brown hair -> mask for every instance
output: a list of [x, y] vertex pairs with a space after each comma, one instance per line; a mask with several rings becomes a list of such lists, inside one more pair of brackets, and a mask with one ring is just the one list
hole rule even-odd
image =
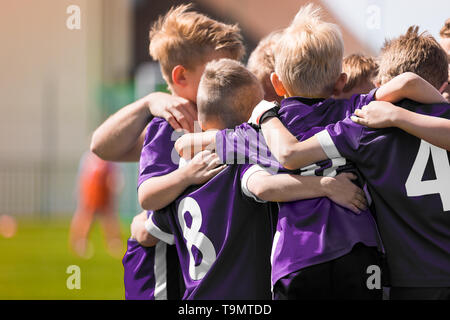
[[360, 54], [351, 54], [343, 59], [343, 64], [342, 66], [343, 70], [347, 75], [347, 82], [344, 88], [343, 87], [343, 92], [348, 92], [352, 90], [352, 89], [366, 81], [370, 82], [377, 76], [378, 72], [378, 65], [376, 61], [371, 57]]
[[411, 26], [405, 34], [391, 40], [386, 40], [381, 52], [379, 62], [379, 68], [378, 81], [383, 84], [398, 75], [405, 72], [412, 72], [422, 77], [436, 88], [439, 89], [444, 82], [448, 80], [448, 67], [447, 56], [444, 50], [432, 36], [426, 32], [418, 33], [419, 26]]
[[186, 68], [192, 69], [204, 61], [207, 55], [212, 51], [224, 51], [229, 53], [230, 57], [239, 60], [244, 56], [245, 50], [242, 40], [242, 36], [238, 25], [230, 25], [219, 22], [197, 12], [188, 11], [193, 6], [190, 4], [170, 8], [166, 15], [160, 17], [151, 28], [149, 35], [150, 39], [149, 51], [152, 58], [159, 61], [164, 78], [171, 85], [171, 72], [176, 65], [182, 65]]
[[248, 120], [254, 107], [259, 103], [263, 96], [262, 88], [257, 78], [243, 65], [237, 61], [229, 59], [220, 59], [208, 63], [201, 78], [198, 90], [197, 101], [198, 111], [207, 118], [212, 118], [220, 120], [227, 128], [231, 128]]
[[275, 65], [274, 50], [282, 34], [282, 30], [278, 30], [271, 33], [262, 39], [257, 46], [250, 55], [248, 60], [247, 67], [256, 77], [260, 82], [263, 87], [265, 94], [265, 99], [270, 99], [268, 100], [276, 99], [277, 95], [270, 80], [271, 73], [275, 71]]
[[275, 66], [274, 49], [280, 38], [283, 31], [276, 31], [271, 33], [265, 37], [260, 41], [258, 45], [250, 55], [248, 60], [247, 67], [257, 78], [257, 79], [261, 81], [273, 72], [274, 72]]
[[443, 38], [450, 38], [450, 18], [446, 20], [444, 25], [441, 29], [440, 32], [440, 36]]

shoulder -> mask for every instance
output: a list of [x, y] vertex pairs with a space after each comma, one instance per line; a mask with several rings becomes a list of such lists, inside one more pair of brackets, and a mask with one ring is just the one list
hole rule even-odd
[[145, 140], [144, 144], [148, 144], [151, 141], [156, 139], [161, 138], [171, 137], [174, 130], [166, 120], [161, 118], [156, 117], [152, 119], [147, 128], [147, 131], [145, 136]]
[[352, 96], [349, 100], [349, 104], [353, 109], [353, 111], [357, 109], [361, 108], [365, 105], [369, 104], [370, 102], [375, 100], [375, 95], [378, 88], [373, 88], [369, 93], [365, 94], [356, 94]]
[[172, 127], [170, 125], [165, 119], [157, 117], [154, 117], [150, 122], [148, 127], [151, 128], [157, 128], [167, 130], [174, 131]]

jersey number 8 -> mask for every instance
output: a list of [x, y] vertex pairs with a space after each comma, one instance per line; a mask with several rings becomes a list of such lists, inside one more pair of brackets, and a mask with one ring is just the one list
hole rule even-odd
[[[208, 271], [216, 259], [216, 253], [213, 245], [209, 238], [206, 235], [199, 231], [202, 224], [202, 213], [200, 207], [196, 201], [196, 200], [190, 197], [185, 197], [180, 203], [178, 207], [178, 218], [186, 243], [190, 258], [189, 265], [189, 273], [192, 280], [201, 280]], [[202, 255], [202, 261], [197, 265], [194, 257], [193, 246], [195, 246]], [[192, 217], [192, 221], [190, 227], [187, 226], [185, 215], [188, 211]]]

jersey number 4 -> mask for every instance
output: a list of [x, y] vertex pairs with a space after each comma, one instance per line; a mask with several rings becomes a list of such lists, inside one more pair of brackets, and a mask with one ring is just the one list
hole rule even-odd
[[[201, 280], [208, 271], [216, 259], [216, 253], [213, 245], [210, 239], [206, 235], [199, 231], [202, 224], [202, 213], [200, 207], [196, 201], [196, 200], [190, 197], [185, 197], [180, 203], [178, 207], [178, 218], [186, 243], [190, 258], [189, 265], [189, 273], [192, 280]], [[201, 253], [201, 262], [197, 264], [194, 257], [193, 246]], [[189, 228], [185, 218], [187, 212], [191, 215], [192, 220]]]
[[[440, 195], [444, 211], [450, 211], [450, 166], [447, 151], [430, 144], [426, 141], [422, 140], [414, 163], [405, 185], [408, 197], [428, 195], [438, 193]], [[423, 176], [431, 153], [432, 160], [436, 177], [436, 179], [432, 180], [422, 181]]]

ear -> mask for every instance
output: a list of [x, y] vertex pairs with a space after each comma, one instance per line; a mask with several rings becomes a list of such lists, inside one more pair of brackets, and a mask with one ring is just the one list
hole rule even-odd
[[440, 88], [439, 91], [441, 94], [445, 91], [449, 83], [448, 81], [445, 81]]
[[278, 75], [274, 72], [272, 72], [270, 78], [272, 84], [274, 88], [277, 95], [282, 97], [286, 95], [287, 93], [287, 91], [284, 86], [281, 80]]
[[342, 92], [347, 82], [347, 74], [345, 73], [341, 73], [338, 78], [334, 86], [332, 95], [337, 96], [339, 96]]
[[172, 71], [172, 82], [177, 85], [180, 86], [184, 87], [187, 85], [186, 76], [186, 70], [182, 65], [178, 65], [174, 67]]

